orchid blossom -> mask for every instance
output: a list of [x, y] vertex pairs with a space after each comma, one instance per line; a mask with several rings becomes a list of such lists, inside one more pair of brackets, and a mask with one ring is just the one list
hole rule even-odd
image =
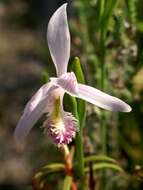
[[77, 131], [77, 121], [71, 113], [64, 111], [63, 104], [63, 97], [65, 92], [72, 96], [82, 99], [99, 107], [105, 109], [113, 111], [130, 112], [131, 108], [128, 104], [117, 98], [109, 95], [99, 90], [89, 86], [82, 84], [78, 83], [75, 74], [72, 72], [67, 72], [67, 68], [70, 55], [70, 36], [67, 19], [67, 15], [66, 10], [67, 4], [63, 4], [60, 8], [58, 8], [51, 18], [48, 25], [47, 36], [48, 44], [51, 56], [56, 69], [57, 77], [50, 78], [50, 82], [43, 85], [31, 99], [27, 104], [21, 117], [17, 125], [15, 132], [15, 138], [19, 143], [23, 143], [28, 134], [31, 129], [35, 124], [40, 117], [45, 113], [47, 113], [47, 118], [43, 125], [46, 132], [57, 146], [61, 146], [65, 144], [69, 144], [75, 136]]

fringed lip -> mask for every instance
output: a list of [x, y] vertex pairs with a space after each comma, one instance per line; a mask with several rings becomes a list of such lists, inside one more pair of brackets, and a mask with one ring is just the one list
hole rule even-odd
[[43, 126], [44, 128], [44, 132], [51, 138], [52, 142], [58, 146], [58, 147], [62, 146], [66, 144], [69, 144], [75, 137], [77, 130], [78, 130], [77, 125], [77, 121], [74, 116], [71, 113], [63, 111], [62, 112], [59, 118], [53, 119], [51, 115], [49, 114], [46, 121], [45, 121]]

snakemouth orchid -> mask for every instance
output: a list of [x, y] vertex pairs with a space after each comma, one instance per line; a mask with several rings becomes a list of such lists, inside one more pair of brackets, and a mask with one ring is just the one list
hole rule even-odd
[[71, 113], [64, 111], [63, 104], [63, 98], [65, 93], [70, 95], [84, 100], [101, 108], [112, 111], [129, 112], [131, 111], [131, 107], [127, 104], [121, 100], [115, 97], [109, 95], [95, 88], [82, 84], [78, 83], [75, 74], [72, 72], [67, 72], [67, 68], [70, 55], [70, 35], [68, 25], [66, 8], [68, 7], [66, 3], [59, 7], [56, 11], [52, 16], [49, 22], [47, 32], [47, 37], [48, 45], [52, 59], [56, 69], [57, 77], [50, 78], [50, 82], [43, 85], [36, 93], [27, 104], [24, 110], [24, 112], [19, 121], [15, 130], [15, 138], [16, 142], [23, 144], [28, 134], [31, 129], [35, 124], [40, 117], [45, 113], [48, 115], [43, 125], [45, 131], [51, 138], [54, 144], [56, 144], [58, 147], [63, 145], [68, 144], [72, 141], [76, 134], [77, 130], [77, 121]]

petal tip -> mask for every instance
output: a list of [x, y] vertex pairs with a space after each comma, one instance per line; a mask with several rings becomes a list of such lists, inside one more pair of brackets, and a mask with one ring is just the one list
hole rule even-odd
[[14, 141], [16, 145], [20, 145], [20, 147], [23, 143], [24, 145], [24, 140], [21, 134], [21, 132], [18, 128], [17, 126], [14, 132]]
[[132, 110], [131, 106], [127, 104], [124, 112], [131, 112]]
[[60, 6], [63, 7], [61, 6], [65, 7], [66, 8], [68, 4], [69, 3], [64, 3], [64, 4]]
[[129, 105], [123, 101], [117, 98], [116, 97], [115, 106], [113, 103], [111, 111], [123, 112], [127, 112], [125, 113], [130, 112], [131, 112], [132, 109], [130, 105]]
[[19, 138], [16, 131], [14, 133], [14, 142], [15, 146], [18, 151], [23, 151], [23, 150], [25, 146], [25, 142], [21, 139]]
[[[131, 106], [126, 103], [123, 101], [119, 99], [116, 99], [119, 101], [116, 102], [116, 106], [114, 107], [113, 105], [113, 110], [111, 111], [127, 112], [125, 113], [130, 112], [132, 111], [132, 110]], [[114, 109], [115, 109], [115, 110], [114, 111]]]

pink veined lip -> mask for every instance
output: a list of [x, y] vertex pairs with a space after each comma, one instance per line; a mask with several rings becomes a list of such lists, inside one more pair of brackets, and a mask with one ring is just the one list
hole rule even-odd
[[44, 123], [44, 127], [45, 133], [49, 135], [52, 140], [54, 144], [58, 145], [58, 147], [59, 147], [65, 144], [69, 144], [72, 141], [76, 134], [77, 130], [77, 120], [73, 117], [71, 113], [63, 111], [61, 121], [62, 127], [56, 126], [56, 125], [51, 119], [49, 115], [47, 119]]

